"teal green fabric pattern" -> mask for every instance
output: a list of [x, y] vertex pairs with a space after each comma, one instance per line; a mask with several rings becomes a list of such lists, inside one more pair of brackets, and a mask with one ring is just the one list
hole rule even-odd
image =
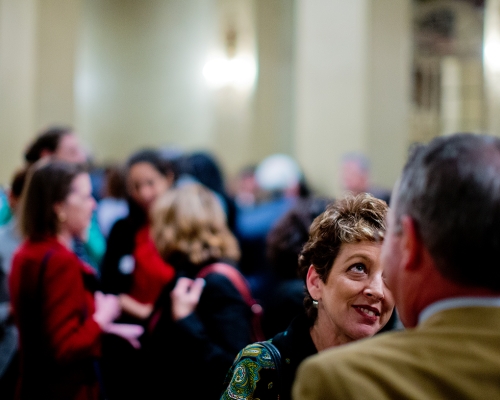
[[[246, 346], [237, 356], [225, 379], [224, 386], [225, 391], [222, 395], [221, 399], [225, 400], [229, 399], [234, 400], [247, 399], [252, 400], [291, 400], [291, 391], [297, 368], [305, 358], [317, 353], [316, 348], [309, 333], [312, 322], [303, 311], [293, 320], [286, 331], [279, 333], [266, 342], [258, 342]], [[265, 348], [266, 344], [272, 344], [276, 349], [279, 355], [270, 349]]]
[[226, 380], [223, 387], [227, 387], [220, 400], [225, 400], [246, 399], [250, 400], [263, 398], [268, 399], [274, 398], [278, 399], [278, 394], [276, 391], [276, 383], [278, 378], [276, 368], [269, 351], [259, 343], [254, 343], [245, 347], [236, 357], [232, 367], [227, 373]]

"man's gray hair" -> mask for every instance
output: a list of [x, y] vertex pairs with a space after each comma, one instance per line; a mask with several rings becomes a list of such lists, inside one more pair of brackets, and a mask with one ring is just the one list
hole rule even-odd
[[402, 215], [409, 215], [415, 222], [418, 233], [443, 275], [452, 280], [467, 285], [484, 287], [500, 291], [500, 139], [486, 135], [456, 134], [451, 136], [436, 138], [427, 145], [415, 146], [405, 167], [395, 190], [395, 221], [399, 226]]

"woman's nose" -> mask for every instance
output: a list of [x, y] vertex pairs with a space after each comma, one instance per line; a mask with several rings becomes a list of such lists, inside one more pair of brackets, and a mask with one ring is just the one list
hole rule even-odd
[[151, 190], [145, 185], [143, 186], [142, 186], [139, 192], [140, 197], [144, 202], [148, 202], [150, 200], [151, 196]]
[[384, 299], [385, 295], [384, 294], [384, 284], [382, 276], [377, 274], [377, 275], [373, 276], [371, 280], [369, 282], [364, 291], [365, 296], [379, 300], [380, 300]]

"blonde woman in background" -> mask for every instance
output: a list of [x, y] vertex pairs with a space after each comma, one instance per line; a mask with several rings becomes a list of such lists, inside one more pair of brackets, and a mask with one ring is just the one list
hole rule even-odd
[[[152, 234], [158, 250], [164, 259], [176, 269], [176, 281], [166, 286], [156, 306], [149, 325], [149, 331], [144, 343], [146, 366], [144, 387], [147, 391], [145, 398], [164, 398], [173, 393], [180, 393], [179, 398], [217, 398], [226, 372], [240, 348], [251, 342], [251, 310], [238, 289], [226, 274], [214, 271], [203, 273], [205, 267], [215, 264], [223, 264], [234, 273], [238, 273], [235, 269], [240, 254], [237, 241], [227, 226], [225, 214], [217, 197], [208, 189], [198, 183], [187, 183], [164, 194], [155, 205], [152, 214]], [[199, 278], [201, 272], [205, 279]]]

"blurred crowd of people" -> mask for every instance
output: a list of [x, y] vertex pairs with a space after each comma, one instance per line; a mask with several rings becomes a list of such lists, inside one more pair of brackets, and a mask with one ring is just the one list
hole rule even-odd
[[[309, 236], [309, 228], [314, 219], [324, 212], [333, 199], [313, 194], [297, 161], [285, 154], [272, 154], [256, 165], [243, 168], [235, 178], [227, 180], [216, 157], [209, 151], [185, 152], [159, 148], [140, 148], [122, 162], [103, 166], [94, 165], [72, 127], [52, 126], [42, 132], [26, 147], [23, 167], [15, 171], [2, 199], [0, 237], [1, 322], [0, 371], [2, 392], [30, 397], [34, 391], [51, 393], [52, 398], [139, 398], [147, 392], [148, 398], [163, 397], [167, 389], [162, 378], [166, 373], [179, 383], [193, 379], [185, 373], [196, 359], [199, 368], [209, 370], [191, 390], [209, 398], [221, 393], [221, 384], [236, 354], [253, 340], [271, 338], [286, 329], [295, 316], [303, 312], [305, 277], [298, 274], [298, 257]], [[186, 297], [198, 291], [198, 296], [186, 307]], [[260, 309], [257, 315], [251, 309], [250, 298]], [[179, 291], [178, 305], [172, 296]], [[216, 264], [219, 270], [205, 269]], [[256, 319], [260, 336], [255, 334]]]
[[[357, 380], [347, 372], [354, 364], [361, 379], [373, 388], [374, 398], [398, 398], [401, 392], [412, 398], [412, 391], [386, 392], [357, 364], [371, 355], [387, 365], [394, 342], [382, 338], [377, 342], [388, 351], [383, 356], [371, 354], [368, 346], [344, 346], [360, 353], [359, 360], [337, 351], [337, 347], [389, 331], [397, 338], [403, 326], [416, 327], [425, 307], [450, 297], [476, 297], [462, 304], [483, 307], [498, 306], [498, 285], [475, 277], [462, 264], [471, 258], [452, 237], [452, 232], [480, 235], [481, 230], [465, 217], [440, 220], [441, 216], [477, 201], [474, 210], [481, 208], [488, 194], [472, 171], [500, 166], [500, 145], [488, 137], [464, 135], [438, 140], [415, 151], [396, 186], [397, 201], [407, 208], [389, 211], [390, 192], [371, 185], [368, 159], [360, 154], [346, 154], [339, 170], [346, 192], [337, 199], [318, 195], [311, 189], [298, 162], [286, 154], [272, 154], [254, 166], [245, 167], [235, 178], [227, 181], [215, 155], [208, 151], [184, 152], [158, 148], [139, 148], [121, 163], [97, 167], [82, 148], [77, 134], [71, 127], [51, 127], [38, 135], [26, 148], [23, 167], [14, 172], [2, 199], [0, 214], [0, 391], [2, 399], [111, 399], [168, 398], [175, 392], [179, 398], [271, 399], [311, 398], [327, 398], [319, 387], [333, 395], [337, 389], [321, 379], [328, 373], [314, 373], [329, 368], [337, 374], [337, 384], [344, 394], [352, 390], [354, 399], [364, 395], [343, 384], [352, 378], [352, 388]], [[484, 268], [495, 268], [490, 262], [496, 249], [483, 248]], [[470, 152], [467, 169], [461, 176], [456, 166], [447, 168], [453, 159], [459, 165]], [[437, 378], [435, 383], [437, 398], [451, 388]], [[462, 195], [463, 199], [449, 210], [443, 202]], [[428, 313], [462, 307], [459, 301]], [[345, 369], [331, 367], [337, 353]], [[494, 246], [497, 238], [489, 224], [486, 228]], [[425, 179], [417, 173], [427, 167]], [[431, 176], [441, 180], [433, 186]], [[424, 368], [420, 375], [433, 375]]]

